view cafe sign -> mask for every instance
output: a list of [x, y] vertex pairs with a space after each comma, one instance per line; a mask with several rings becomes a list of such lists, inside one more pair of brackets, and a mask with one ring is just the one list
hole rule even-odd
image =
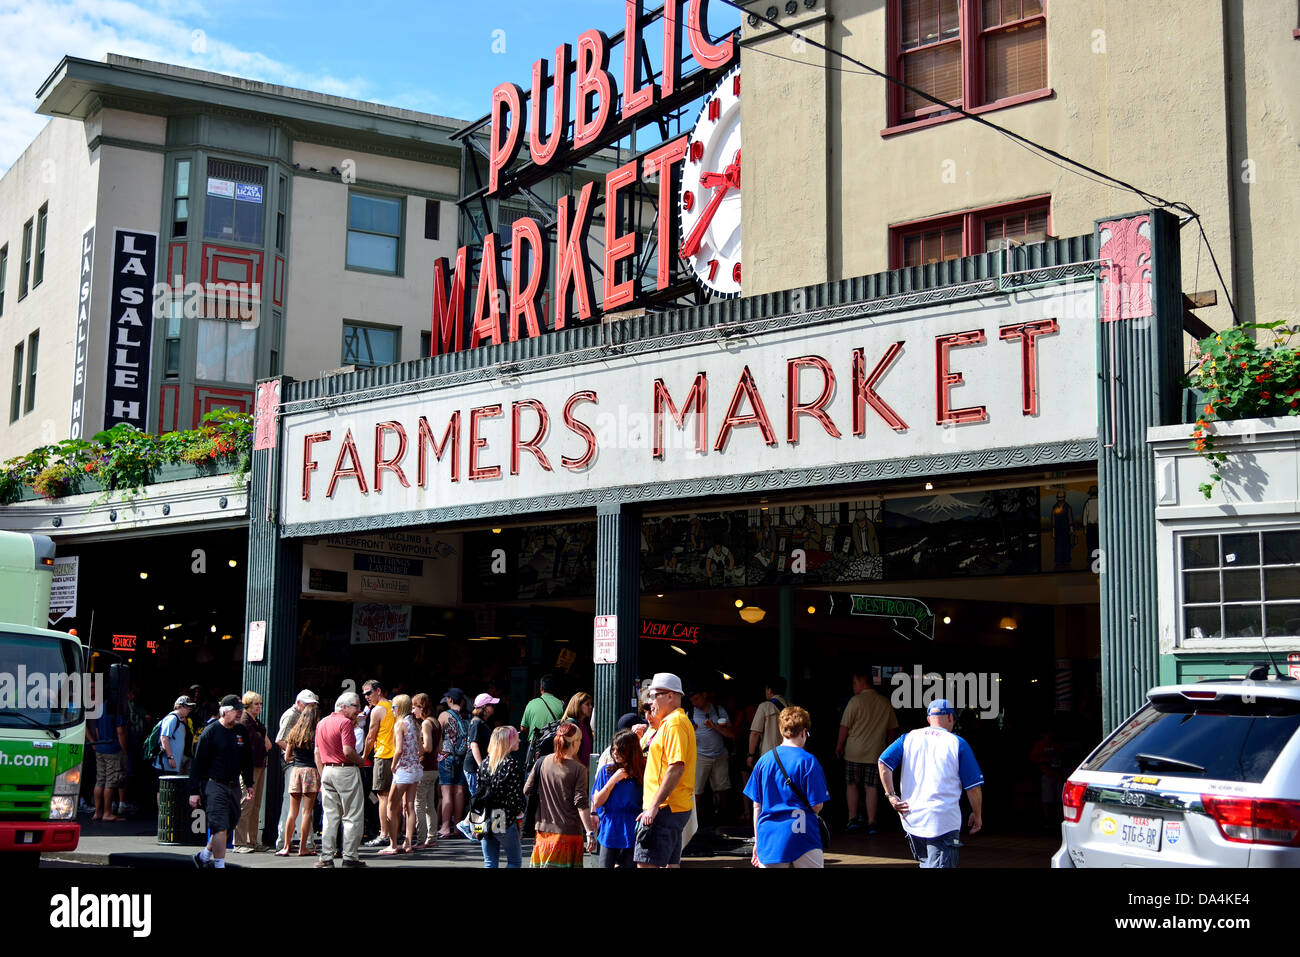
[[[735, 35], [716, 41], [707, 34], [708, 0], [667, 0], [663, 11], [644, 12], [644, 0], [627, 0], [620, 73], [610, 69], [611, 41], [601, 30], [589, 30], [556, 50], [553, 64], [543, 57], [533, 64], [529, 93], [513, 82], [502, 83], [493, 90], [490, 117], [487, 197], [513, 193], [511, 169], [525, 149], [534, 167], [557, 172], [682, 102], [682, 40], [707, 79], [723, 78], [709, 98], [693, 133], [674, 139], [608, 172], [604, 181], [603, 290], [601, 312], [625, 307], [635, 302], [639, 291], [632, 271], [641, 238], [628, 220], [634, 183], [658, 181], [658, 246], [656, 289], [669, 287], [674, 249], [692, 267], [705, 286], [725, 296], [739, 293], [739, 70], [724, 74], [738, 58]], [[539, 336], [548, 328], [562, 329], [571, 313], [578, 321], [593, 318], [596, 307], [588, 238], [598, 201], [596, 183], [586, 183], [577, 195], [558, 199], [553, 255], [554, 303], [552, 316], [543, 315], [541, 300], [551, 268], [551, 245], [536, 218], [523, 217], [512, 224], [510, 281], [507, 298], [495, 233], [484, 236], [479, 269], [470, 295], [470, 247], [460, 247], [453, 267], [445, 257], [435, 261], [432, 312], [432, 355], [456, 352], [468, 348]], [[662, 29], [662, 75], [658, 84], [647, 80], [640, 54], [644, 28], [656, 22]], [[734, 228], [710, 250], [702, 241], [713, 222], [729, 220]], [[684, 164], [695, 167], [681, 195], [673, 196], [674, 173]], [[674, 238], [680, 224], [690, 232], [679, 249]]]
[[627, 500], [690, 496], [716, 490], [755, 489], [754, 477], [785, 473], [785, 480], [802, 485], [871, 479], [873, 473], [854, 464], [906, 459], [917, 476], [933, 456], [960, 456], [976, 468], [989, 450], [1031, 465], [1031, 448], [1059, 463], [1097, 437], [1096, 298], [1093, 283], [1080, 283], [804, 326], [788, 326], [726, 343], [709, 336], [670, 348], [645, 349], [576, 362], [563, 368], [522, 373], [507, 383], [492, 374], [454, 386], [358, 401], [343, 407], [301, 408], [285, 413], [283, 509], [288, 526], [348, 521], [383, 526], [439, 519], [438, 510], [473, 509], [476, 516], [522, 514], [541, 501], [550, 509], [589, 502], [595, 490], [620, 489]]

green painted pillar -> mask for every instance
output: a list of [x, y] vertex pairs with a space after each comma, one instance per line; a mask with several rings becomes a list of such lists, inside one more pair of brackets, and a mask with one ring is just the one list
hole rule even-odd
[[1108, 733], [1143, 702], [1149, 688], [1159, 683], [1159, 665], [1154, 456], [1147, 442], [1147, 429], [1181, 421], [1182, 304], [1178, 218], [1167, 212], [1153, 210], [1096, 222], [1100, 267], [1097, 351], [1098, 356], [1100, 593], [1103, 728]]
[[[297, 691], [295, 685], [299, 595], [301, 591], [302, 541], [280, 538], [279, 506], [282, 432], [277, 423], [275, 427], [276, 445], [270, 449], [252, 452], [249, 493], [249, 546], [243, 686], [263, 697], [263, 722], [273, 729], [280, 714], [292, 703]], [[269, 760], [264, 791], [267, 803], [263, 841], [273, 846], [283, 790], [282, 762]], [[264, 634], [262, 660], [252, 661], [252, 639], [257, 628]], [[334, 701], [322, 699], [322, 714], [332, 713]], [[286, 377], [278, 380], [281, 395], [286, 393], [291, 379]]]
[[779, 673], [787, 679], [787, 701], [797, 702], [797, 677], [794, 664], [795, 615], [794, 598], [794, 587], [786, 585], [779, 588], [779, 648], [778, 653]]
[[[639, 507], [614, 503], [597, 507], [597, 551], [596, 616], [617, 615], [617, 659], [614, 664], [594, 664], [595, 719], [593, 757], [611, 742], [619, 716], [635, 708], [633, 684], [637, 670], [640, 604], [640, 551], [641, 511]], [[593, 634], [589, 631], [584, 637], [588, 655], [592, 653]]]

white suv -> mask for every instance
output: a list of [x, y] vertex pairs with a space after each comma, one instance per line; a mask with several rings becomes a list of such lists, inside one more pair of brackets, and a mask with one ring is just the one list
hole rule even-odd
[[1069, 778], [1063, 790], [1062, 846], [1052, 857], [1052, 867], [1300, 867], [1300, 682], [1286, 679], [1207, 682], [1157, 687], [1148, 692], [1148, 702], [1105, 739]]

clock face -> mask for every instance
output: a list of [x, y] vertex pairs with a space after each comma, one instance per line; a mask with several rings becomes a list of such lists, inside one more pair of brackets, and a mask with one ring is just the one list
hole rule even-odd
[[739, 295], [741, 290], [741, 218], [740, 169], [741, 155], [740, 72], [737, 66], [726, 75], [705, 102], [690, 138], [687, 156], [683, 164], [679, 199], [680, 255], [703, 287], [716, 295], [729, 298]]

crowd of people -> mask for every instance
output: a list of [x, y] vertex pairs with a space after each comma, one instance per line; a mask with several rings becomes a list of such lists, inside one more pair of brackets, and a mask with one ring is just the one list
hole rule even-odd
[[[259, 818], [268, 763], [278, 754], [284, 771], [275, 855], [315, 856], [317, 868], [364, 867], [363, 846], [388, 857], [429, 851], [453, 836], [479, 842], [485, 867], [521, 868], [526, 837], [532, 837], [530, 866], [573, 869], [593, 854], [600, 867], [679, 867], [683, 849], [698, 828], [700, 803], [720, 814], [731, 786], [728, 756], [732, 745], [747, 740], [743, 794], [754, 835], [751, 863], [758, 867], [823, 867], [828, 830], [820, 815], [831, 798], [824, 769], [808, 748], [811, 714], [786, 700], [784, 680], [771, 677], [744, 734], [704, 688], [685, 690], [679, 676], [662, 672], [643, 684], [639, 709], [622, 716], [589, 781], [594, 700], [586, 691], [562, 700], [544, 675], [517, 729], [494, 718], [501, 699], [486, 691], [471, 701], [460, 688], [448, 689], [435, 704], [428, 693], [390, 695], [376, 678], [328, 703], [306, 688], [281, 715], [273, 737], [261, 719], [262, 699], [256, 692], [224, 696], [206, 725], [194, 728], [195, 699], [183, 694], [150, 736], [146, 752], [157, 775], [187, 775], [191, 807], [203, 806], [211, 840], [194, 858], [198, 867], [225, 867], [225, 854], [271, 851], [259, 842]], [[880, 787], [902, 826], [910, 850], [922, 867], [956, 866], [963, 793], [971, 803], [970, 832], [980, 829], [982, 776], [968, 744], [953, 732], [953, 708], [943, 699], [929, 704], [926, 727], [897, 737], [898, 717], [865, 674], [857, 674], [839, 725], [834, 755], [845, 759], [846, 830], [876, 832]]]

